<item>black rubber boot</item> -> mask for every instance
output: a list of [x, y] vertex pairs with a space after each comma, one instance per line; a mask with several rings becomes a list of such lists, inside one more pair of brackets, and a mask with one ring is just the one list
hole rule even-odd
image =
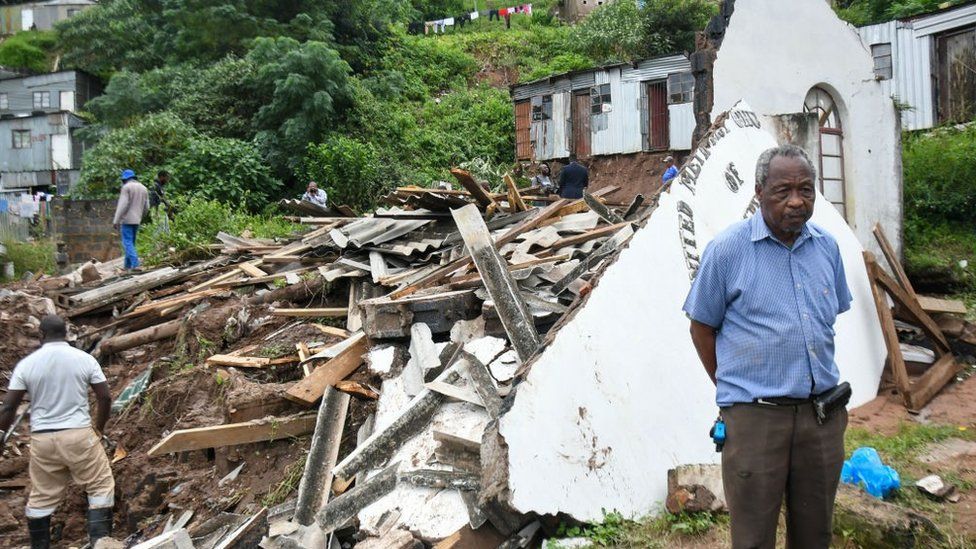
[[51, 520], [51, 515], [41, 518], [28, 519], [28, 524], [31, 543], [31, 549], [49, 549], [51, 542], [50, 524]]
[[111, 535], [112, 525], [112, 508], [101, 508], [89, 509], [87, 515], [90, 545], [94, 547], [97, 540]]

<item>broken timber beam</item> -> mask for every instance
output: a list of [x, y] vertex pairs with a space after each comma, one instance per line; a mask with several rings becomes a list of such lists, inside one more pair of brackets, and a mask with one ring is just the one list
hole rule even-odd
[[508, 195], [509, 207], [512, 212], [518, 212], [527, 210], [528, 208], [519, 191], [511, 174], [505, 174], [503, 178], [508, 191]]
[[305, 526], [312, 524], [318, 512], [328, 500], [329, 492], [333, 479], [332, 470], [337, 460], [344, 426], [350, 399], [348, 395], [327, 386], [318, 411], [315, 430], [311, 442], [303, 475], [298, 487], [295, 517], [295, 521]]
[[[368, 470], [379, 466], [386, 462], [402, 444], [415, 434], [425, 428], [442, 403], [445, 396], [425, 388], [415, 397], [410, 402], [397, 418], [384, 428], [375, 432], [340, 462], [332, 471], [338, 480], [345, 480], [354, 477], [358, 472]], [[453, 383], [460, 379], [456, 363], [438, 377], [438, 381]]]
[[273, 308], [270, 313], [274, 316], [282, 316], [306, 318], [332, 318], [345, 317], [348, 313], [348, 308]]
[[123, 335], [117, 336], [104, 340], [100, 346], [100, 352], [104, 355], [108, 355], [139, 346], [148, 343], [173, 337], [178, 333], [183, 319], [178, 319]]
[[363, 355], [366, 351], [367, 343], [366, 336], [362, 332], [358, 332], [350, 339], [354, 338], [340, 353], [330, 360], [319, 366], [308, 376], [297, 382], [288, 389], [285, 396], [290, 400], [310, 406], [320, 399], [327, 388], [347, 377], [364, 362]]
[[364, 508], [392, 491], [396, 487], [398, 463], [394, 463], [362, 484], [343, 494], [327, 504], [316, 516], [316, 522], [323, 532], [327, 534], [342, 526]]
[[869, 281], [883, 335], [888, 353], [887, 362], [892, 374], [895, 385], [901, 395], [906, 406], [910, 406], [909, 397], [911, 386], [894, 323], [894, 319], [883, 290], [877, 281], [877, 274], [880, 268], [873, 253], [866, 251], [862, 253], [867, 269]]
[[631, 225], [631, 222], [625, 222], [594, 229], [581, 234], [568, 237], [559, 240], [552, 244], [551, 249], [557, 250], [563, 247], [572, 246], [594, 239], [612, 235], [622, 228]]
[[476, 201], [482, 210], [493, 211], [497, 208], [497, 204], [491, 196], [473, 177], [469, 171], [456, 168], [452, 168], [450, 172], [458, 181], [471, 195]]
[[613, 224], [617, 224], [623, 222], [624, 218], [613, 212], [602, 202], [597, 198], [585, 191], [582, 198], [589, 208], [601, 218], [608, 223]]
[[519, 292], [518, 286], [508, 270], [507, 263], [499, 254], [478, 209], [470, 205], [452, 211], [453, 216], [471, 257], [482, 276], [485, 286], [495, 305], [507, 334], [523, 363], [533, 355], [541, 344], [541, 340], [535, 326], [534, 321]]
[[179, 430], [172, 432], [148, 451], [147, 455], [151, 457], [171, 453], [273, 440], [303, 435], [313, 431], [315, 426], [315, 414], [304, 414], [283, 418], [264, 418], [243, 423], [229, 424]]

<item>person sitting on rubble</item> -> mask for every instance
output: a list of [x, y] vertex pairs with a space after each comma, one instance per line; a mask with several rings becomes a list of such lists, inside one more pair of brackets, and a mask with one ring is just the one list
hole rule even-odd
[[531, 185], [534, 186], [540, 187], [544, 195], [547, 195], [553, 192], [553, 183], [551, 177], [550, 165], [544, 162], [539, 164], [538, 173], [531, 178]]
[[[13, 370], [0, 413], [0, 437], [4, 438], [13, 425], [16, 412], [26, 393], [30, 393], [30, 457], [29, 472], [31, 484], [26, 510], [32, 549], [47, 549], [50, 545], [50, 517], [64, 500], [69, 479], [87, 492], [89, 508], [87, 514], [89, 539], [92, 547], [98, 539], [111, 535], [115, 482], [102, 440], [112, 403], [109, 386], [97, 360], [87, 353], [68, 345], [66, 322], [56, 315], [47, 315], [39, 322], [43, 346], [19, 362]], [[96, 416], [93, 424], [89, 410], [88, 389], [90, 385], [96, 397]]]
[[315, 181], [309, 181], [306, 191], [300, 199], [325, 208], [327, 207], [327, 195], [325, 191], [320, 189]]
[[589, 176], [587, 168], [578, 163], [575, 153], [569, 156], [569, 164], [563, 167], [560, 173], [559, 180], [559, 187], [558, 192], [560, 197], [564, 198], [577, 199], [582, 198], [584, 190], [588, 185]]
[[679, 172], [674, 159], [673, 156], [667, 156], [662, 162], [668, 165], [667, 169], [662, 176], [662, 187], [667, 187], [672, 180], [676, 178]]
[[834, 324], [837, 316], [849, 309], [852, 299], [836, 239], [823, 229], [809, 222], [814, 210], [816, 171], [805, 150], [791, 144], [766, 150], [757, 161], [755, 189], [761, 212], [726, 229], [707, 245], [683, 309], [691, 320], [691, 337], [706, 372], [716, 387], [716, 400], [721, 412], [715, 430], [724, 426], [722, 441], [712, 436], [722, 452], [723, 484], [731, 519], [732, 548], [774, 548], [781, 504], [785, 493], [787, 547], [826, 549], [831, 543], [833, 506], [843, 462], [849, 384], [840, 382], [838, 367], [834, 360]]

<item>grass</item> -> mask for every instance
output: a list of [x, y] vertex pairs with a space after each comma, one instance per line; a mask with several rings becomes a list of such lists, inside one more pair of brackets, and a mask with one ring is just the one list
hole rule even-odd
[[296, 490], [300, 482], [304, 472], [306, 460], [306, 455], [302, 453], [295, 461], [285, 472], [283, 480], [262, 499], [262, 504], [266, 507], [273, 507], [285, 501], [292, 492]]
[[7, 248], [6, 260], [14, 263], [15, 277], [21, 277], [25, 272], [55, 274], [57, 266], [55, 261], [56, 245], [54, 241], [49, 239], [39, 239], [31, 242], [21, 242], [14, 240], [4, 240], [3, 245]]
[[[853, 427], [846, 432], [845, 450], [848, 457], [854, 449], [864, 446], [875, 447], [885, 464], [894, 467], [901, 477], [902, 487], [888, 502], [923, 514], [931, 518], [946, 535], [946, 540], [938, 544], [926, 546], [953, 549], [976, 549], [976, 540], [968, 539], [953, 530], [953, 511], [951, 506], [930, 500], [914, 488], [914, 482], [931, 473], [919, 459], [929, 445], [953, 438], [976, 440], [976, 431], [953, 425], [926, 425], [914, 423], [903, 423], [894, 435], [884, 435]], [[584, 537], [592, 543], [591, 547], [650, 548], [668, 548], [686, 545], [703, 546], [727, 546], [729, 538], [729, 518], [727, 514], [697, 513], [674, 515], [666, 513], [636, 521], [626, 520], [618, 512], [606, 513], [603, 522], [596, 524], [560, 525], [557, 537]], [[964, 492], [976, 488], [976, 480], [970, 472], [943, 465], [937, 473], [944, 479]], [[858, 533], [836, 531], [836, 539], [842, 547], [860, 547]], [[779, 534], [783, 535], [782, 525]]]

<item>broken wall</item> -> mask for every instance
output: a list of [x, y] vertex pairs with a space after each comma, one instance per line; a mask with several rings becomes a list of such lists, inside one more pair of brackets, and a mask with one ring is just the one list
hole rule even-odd
[[730, 108], [741, 99], [747, 101], [759, 115], [775, 115], [802, 112], [808, 91], [819, 86], [830, 93], [838, 107], [842, 125], [847, 218], [862, 244], [880, 257], [880, 251], [871, 232], [875, 222], [881, 223], [896, 249], [900, 254], [902, 238], [902, 180], [899, 118], [893, 102], [875, 79], [871, 54], [853, 27], [838, 18], [828, 3], [821, 0], [736, 0], [712, 69], [712, 118]]
[[[605, 508], [635, 518], [660, 509], [666, 496], [667, 470], [679, 464], [719, 462], [707, 433], [716, 416], [715, 389], [702, 368], [689, 335], [689, 323], [681, 309], [705, 246], [718, 232], [755, 212], [752, 178], [759, 153], [777, 143], [747, 106], [739, 105], [701, 144], [646, 224], [602, 276], [583, 307], [556, 334], [549, 346], [535, 359], [511, 401], [511, 409], [500, 418], [499, 431], [508, 447], [508, 484], [510, 504], [520, 512], [567, 513], [580, 520], [600, 521]], [[852, 309], [837, 320], [836, 358], [842, 377], [854, 387], [853, 407], [876, 396], [885, 354], [884, 346], [858, 240], [835, 210], [818, 195], [813, 221], [836, 236], [854, 299]]]

